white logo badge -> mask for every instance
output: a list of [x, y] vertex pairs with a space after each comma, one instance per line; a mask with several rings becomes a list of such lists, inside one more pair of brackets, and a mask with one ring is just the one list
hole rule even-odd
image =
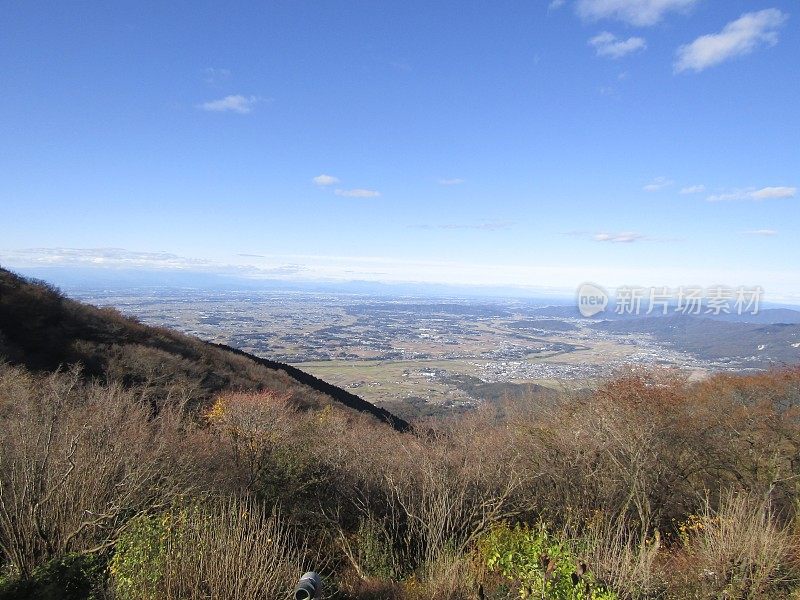
[[586, 282], [580, 285], [577, 291], [577, 301], [579, 310], [582, 316], [587, 317], [591, 317], [605, 310], [608, 306], [609, 296], [605, 289], [595, 284]]

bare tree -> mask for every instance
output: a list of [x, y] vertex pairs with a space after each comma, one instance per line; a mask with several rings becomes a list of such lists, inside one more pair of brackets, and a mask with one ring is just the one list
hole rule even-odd
[[36, 566], [66, 552], [93, 552], [109, 547], [130, 518], [141, 512], [168, 505], [173, 497], [186, 489], [190, 479], [191, 461], [183, 462], [170, 452], [171, 438], [175, 437], [182, 426], [178, 408], [166, 409], [153, 419], [150, 408], [138, 400], [136, 393], [117, 386], [82, 385], [79, 369], [39, 378], [13, 368], [3, 368], [0, 372], [0, 545], [3, 554], [24, 579], [28, 577]]

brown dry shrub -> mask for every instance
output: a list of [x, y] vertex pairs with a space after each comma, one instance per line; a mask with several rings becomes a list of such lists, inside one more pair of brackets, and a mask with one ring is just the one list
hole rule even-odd
[[240, 600], [260, 600], [264, 598], [282, 598], [295, 584], [299, 575], [304, 572], [305, 550], [292, 531], [277, 515], [267, 513], [259, 503], [233, 500], [192, 512], [166, 550], [164, 599], [236, 598]]
[[150, 407], [142, 404], [134, 393], [116, 386], [82, 385], [79, 370], [37, 377], [15, 368], [1, 367], [0, 372], [0, 549], [4, 557], [23, 578], [29, 577], [35, 567], [70, 552], [87, 553], [110, 548], [120, 530], [134, 515], [169, 504], [173, 498], [189, 488], [194, 465], [191, 457], [181, 457], [170, 452], [170, 440], [181, 436], [182, 422], [179, 408], [165, 409], [156, 417], [151, 416]]
[[338, 591], [340, 597], [346, 600], [406, 600], [407, 597], [403, 585], [397, 582], [372, 577], [368, 578], [361, 578], [351, 573], [342, 577], [339, 582]]
[[508, 421], [515, 433], [515, 443], [525, 458], [528, 472], [536, 474], [524, 494], [530, 499], [532, 516], [543, 515], [556, 523], [600, 510], [638, 528], [641, 538], [656, 529], [668, 532], [676, 522], [700, 509], [705, 495], [718, 504], [720, 491], [733, 488], [771, 495], [775, 505], [787, 518], [791, 515], [800, 471], [800, 415], [796, 406], [780, 406], [792, 400], [800, 386], [797, 370], [776, 375], [781, 384], [766, 390], [765, 399], [758, 396], [763, 378], [717, 376], [697, 385], [672, 372], [629, 373], [605, 383], [593, 394], [566, 396], [552, 406], [533, 414], [522, 410], [510, 411]]
[[573, 525], [565, 528], [564, 537], [569, 540], [575, 551], [593, 573], [622, 599], [650, 598], [661, 596], [666, 586], [661, 567], [660, 557], [663, 551], [660, 535], [656, 534], [649, 538], [642, 539], [637, 531], [632, 532], [624, 522], [607, 518], [603, 513], [597, 513], [591, 522], [586, 526]]
[[789, 528], [778, 523], [768, 501], [751, 495], [730, 492], [724, 495], [720, 507], [715, 511], [707, 502], [700, 514], [689, 519], [682, 527], [683, 547], [675, 553], [668, 564], [667, 573], [671, 596], [742, 598], [788, 597], [800, 580], [800, 564], [798, 560], [798, 541]]
[[490, 525], [518, 513], [519, 500], [517, 496], [524, 474], [520, 469], [517, 450], [507, 441], [491, 410], [455, 420], [427, 423], [412, 434], [397, 434], [384, 427], [361, 423], [333, 439], [345, 462], [340, 467], [344, 473], [340, 508], [332, 517], [339, 549], [347, 563], [350, 579], [359, 578], [366, 582], [390, 579], [401, 582], [407, 598], [451, 598], [470, 597], [475, 594], [475, 576], [468, 558], [472, 544]]

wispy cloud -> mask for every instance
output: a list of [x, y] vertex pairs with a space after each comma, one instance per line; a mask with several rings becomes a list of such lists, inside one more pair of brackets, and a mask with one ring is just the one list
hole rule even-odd
[[548, 6], [548, 10], [556, 10], [564, 6], [566, 2], [566, 0], [551, 0], [551, 1]]
[[642, 189], [647, 192], [654, 192], [662, 190], [673, 185], [675, 183], [667, 177], [660, 176], [655, 178], [649, 183], [645, 185]]
[[319, 186], [328, 186], [336, 184], [340, 182], [340, 181], [337, 177], [325, 174], [320, 174], [312, 179], [315, 184]]
[[752, 192], [751, 197], [754, 199], [759, 200], [777, 198], [790, 198], [795, 196], [797, 191], [797, 187], [779, 186], [767, 187]]
[[601, 86], [597, 89], [600, 95], [609, 97], [618, 96], [617, 89], [613, 86]]
[[578, 237], [597, 242], [618, 243], [632, 243], [642, 241], [672, 241], [670, 240], [654, 238], [641, 233], [630, 231], [613, 232], [609, 231], [594, 231], [577, 230], [564, 232], [564, 235]]
[[208, 260], [187, 258], [166, 252], [146, 252], [134, 251], [118, 248], [27, 248], [6, 253], [4, 258], [24, 264], [35, 266], [84, 266], [130, 268], [149, 267], [153, 268], [176, 269], [203, 268], [210, 264]]
[[223, 98], [206, 102], [198, 105], [200, 109], [213, 112], [233, 112], [241, 114], [247, 114], [252, 112], [254, 106], [259, 102], [259, 98], [254, 96], [230, 95]]
[[410, 227], [418, 229], [462, 230], [496, 231], [507, 230], [513, 227], [514, 221], [483, 221], [478, 223], [456, 223], [434, 224], [426, 224], [410, 226]]
[[744, 231], [745, 234], [761, 236], [769, 237], [778, 235], [777, 231], [773, 229], [756, 229], [758, 230]]
[[437, 181], [441, 185], [449, 186], [462, 184], [466, 181], [461, 178], [442, 178]]
[[210, 85], [214, 85], [229, 79], [231, 75], [231, 71], [227, 69], [210, 67], [204, 70], [204, 81]]
[[618, 20], [634, 26], [653, 26], [662, 20], [666, 13], [676, 11], [686, 11], [699, 1], [697, 0], [578, 0], [576, 4], [576, 10], [579, 16], [589, 20], [612, 19]]
[[701, 184], [693, 185], [684, 187], [680, 190], [680, 194], [685, 194], [683, 195], [701, 193], [705, 191], [705, 186]]
[[770, 199], [782, 199], [791, 198], [795, 196], [797, 192], [797, 187], [779, 186], [771, 186], [758, 189], [754, 188], [738, 189], [710, 195], [706, 199], [710, 202], [715, 202], [745, 200], [749, 200], [758, 201]]
[[616, 233], [600, 232], [592, 235], [592, 239], [599, 242], [622, 243], [631, 243], [646, 240], [646, 236], [642, 234], [634, 232], [622, 232]]
[[595, 49], [597, 56], [606, 57], [616, 59], [620, 58], [632, 53], [646, 48], [646, 43], [644, 39], [640, 37], [631, 37], [627, 39], [621, 39], [609, 32], [604, 31], [589, 40], [587, 43]]
[[[374, 198], [382, 196], [379, 191], [365, 188], [356, 188], [348, 189], [336, 188], [333, 193], [337, 196], [355, 198]], [[311, 179], [318, 187], [328, 187], [340, 183], [340, 178], [326, 174], [321, 174]]]
[[6, 261], [19, 267], [55, 267], [150, 270], [157, 271], [176, 271], [269, 278], [284, 277], [303, 274], [307, 269], [305, 265], [262, 255], [242, 254], [236, 255], [245, 259], [258, 259], [255, 264], [227, 264], [208, 259], [187, 257], [165, 252], [147, 252], [135, 251], [119, 248], [30, 248], [11, 251], [0, 251], [0, 260]]
[[344, 189], [336, 189], [334, 193], [338, 196], [346, 197], [361, 198], [373, 198], [381, 196], [381, 193], [379, 191], [367, 189], [359, 188], [346, 190]]
[[735, 57], [748, 54], [762, 46], [774, 46], [778, 41], [778, 29], [789, 17], [777, 9], [771, 8], [755, 12], [745, 13], [738, 19], [727, 24], [721, 32], [702, 36], [689, 43], [678, 48], [674, 68], [676, 73], [688, 70], [699, 72]]

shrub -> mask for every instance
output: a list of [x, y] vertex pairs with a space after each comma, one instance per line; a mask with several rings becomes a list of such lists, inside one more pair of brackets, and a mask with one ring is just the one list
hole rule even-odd
[[103, 598], [106, 575], [106, 563], [102, 556], [90, 554], [76, 554], [72, 553], [52, 560], [34, 570], [31, 578], [27, 580], [8, 578], [0, 578], [0, 600], [99, 600]]
[[110, 568], [114, 583], [115, 597], [119, 600], [154, 600], [158, 598], [164, 575], [168, 539], [170, 528], [175, 526], [172, 514], [167, 513], [162, 515], [141, 515], [132, 520], [118, 539]]
[[632, 531], [624, 521], [607, 519], [602, 513], [598, 513], [589, 523], [579, 527], [571, 527], [566, 530], [574, 551], [579, 552], [596, 576], [614, 590], [619, 597], [629, 599], [659, 597], [665, 590], [665, 582], [660, 569], [660, 557], [663, 549], [658, 531], [650, 538], [641, 538], [638, 531]]
[[788, 529], [776, 523], [768, 502], [745, 494], [727, 493], [716, 512], [707, 503], [701, 514], [691, 517], [681, 527], [682, 551], [673, 558], [670, 571], [672, 587], [675, 592], [705, 597], [750, 598], [779, 597], [786, 594], [800, 579], [797, 561], [797, 541]]
[[32, 377], [16, 369], [0, 367], [0, 537], [0, 549], [4, 557], [23, 579], [30, 579], [35, 568], [66, 554], [99, 552], [111, 548], [118, 532], [130, 518], [159, 506], [188, 489], [191, 467], [184, 458], [170, 454], [169, 440], [180, 435], [179, 417], [174, 410], [164, 410], [154, 419], [149, 407], [141, 403], [134, 393], [115, 386], [82, 385], [78, 369], [43, 377]]
[[303, 571], [304, 549], [278, 515], [267, 513], [257, 502], [229, 500], [206, 505], [174, 509], [160, 516], [142, 517], [121, 535], [111, 566], [111, 573], [115, 592], [118, 600], [198, 600], [208, 598], [235, 598], [239, 600], [256, 600], [284, 598]]
[[365, 482], [358, 482], [353, 497], [356, 509], [366, 518], [381, 523], [404, 575], [416, 571], [419, 567], [436, 563], [443, 554], [463, 554], [479, 536], [494, 523], [514, 515], [516, 511], [511, 499], [520, 486], [513, 448], [500, 444], [489, 444], [492, 431], [480, 433], [449, 424], [425, 434], [401, 435], [389, 439], [379, 431], [368, 440], [362, 439], [359, 444], [371, 447], [373, 456], [365, 460], [364, 471], [372, 469], [372, 478]]
[[519, 524], [513, 528], [506, 524], [495, 526], [478, 544], [478, 553], [489, 572], [496, 572], [514, 584], [520, 598], [550, 598], [554, 600], [576, 600], [591, 599], [614, 600], [617, 596], [598, 582], [593, 573], [587, 570], [585, 563], [579, 561], [566, 542], [550, 534], [542, 524], [534, 529]]
[[427, 600], [432, 598], [450, 600], [473, 600], [477, 586], [476, 568], [470, 555], [461, 553], [443, 551], [433, 562], [424, 564], [418, 570], [417, 574], [405, 582], [407, 597], [413, 600]]
[[393, 541], [384, 524], [379, 522], [372, 516], [361, 520], [357, 532], [349, 538], [343, 531], [341, 535], [342, 546], [348, 557], [360, 576], [367, 578], [394, 579], [400, 575], [402, 568], [399, 564], [393, 548]]

